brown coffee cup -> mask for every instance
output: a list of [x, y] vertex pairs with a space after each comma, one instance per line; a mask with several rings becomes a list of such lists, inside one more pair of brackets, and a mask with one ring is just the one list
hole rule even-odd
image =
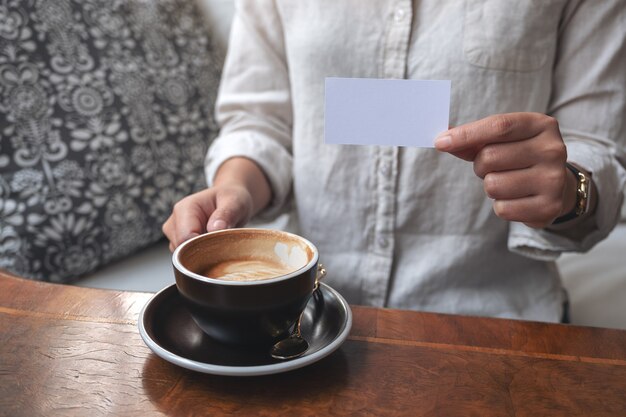
[[177, 287], [194, 320], [205, 333], [222, 343], [252, 346], [269, 346], [286, 336], [306, 306], [316, 286], [318, 278], [318, 251], [312, 243], [297, 235], [276, 230], [244, 228], [217, 231], [198, 236], [183, 243], [174, 252], [172, 258]]

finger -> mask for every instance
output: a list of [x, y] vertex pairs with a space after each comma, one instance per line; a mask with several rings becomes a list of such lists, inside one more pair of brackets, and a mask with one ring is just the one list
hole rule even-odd
[[171, 236], [172, 230], [171, 232], [172, 216], [171, 214], [170, 216], [163, 224], [161, 228], [163, 234], [171, 241], [173, 236]]
[[177, 246], [189, 239], [198, 235], [206, 232], [206, 224], [208, 219], [215, 209], [215, 203], [213, 197], [213, 193], [208, 189], [185, 198], [177, 203], [174, 208], [174, 228], [175, 234], [174, 245]]
[[176, 231], [174, 228], [174, 212], [170, 216], [161, 227], [161, 230], [165, 236], [170, 242], [170, 251], [173, 252], [176, 247], [174, 243], [176, 240]]
[[[516, 200], [528, 197], [537, 196], [544, 200], [544, 204], [548, 205], [547, 210], [563, 210], [563, 193], [566, 185], [567, 173], [566, 169], [552, 169], [548, 170], [537, 166], [532, 168], [517, 170], [496, 172], [488, 173], [485, 177], [483, 183], [485, 193], [491, 198], [498, 200]], [[539, 210], [539, 217], [543, 218], [542, 210]], [[560, 215], [561, 211], [556, 214]]]
[[531, 167], [538, 159], [535, 154], [533, 140], [529, 140], [510, 143], [501, 143], [491, 144], [484, 147], [477, 152], [473, 160], [474, 164], [473, 166], [475, 174], [480, 178], [484, 178], [488, 173], [513, 170], [523, 169]]
[[531, 227], [544, 227], [552, 223], [558, 216], [562, 208], [562, 202], [558, 199], [550, 198], [544, 195], [533, 196], [515, 199], [494, 201], [493, 208], [496, 215], [505, 220], [520, 222], [531, 225]]
[[[468, 149], [457, 152], [449, 152], [458, 158], [462, 159], [466, 161], [473, 161], [476, 153], [476, 149]], [[448, 129], [449, 131], [455, 127], [449, 124]], [[442, 136], [447, 132], [442, 132], [437, 137]]]
[[243, 201], [242, 196], [235, 194], [229, 193], [216, 196], [216, 208], [208, 220], [207, 225], [207, 230], [211, 231], [243, 226], [249, 219], [249, 206], [251, 206], [251, 202]]
[[542, 167], [532, 167], [534, 168], [520, 169], [511, 171], [491, 172], [484, 177], [483, 186], [487, 195], [491, 198], [498, 200], [504, 200], [539, 195], [543, 195], [555, 200], [562, 201], [568, 174], [566, 168], [558, 169], [546, 169]]
[[515, 199], [536, 195], [539, 193], [541, 185], [537, 183], [535, 170], [529, 169], [488, 173], [484, 178], [483, 183], [483, 187], [487, 197], [498, 200], [500, 199], [504, 200]]
[[524, 222], [525, 225], [532, 228], [536, 228], [539, 229], [544, 228], [550, 225], [551, 223], [546, 224], [542, 223], [532, 222]]
[[510, 113], [490, 116], [486, 118], [459, 126], [442, 133], [435, 141], [435, 147], [439, 150], [453, 153], [468, 149], [480, 149], [490, 143], [512, 142], [530, 138], [535, 136], [544, 130], [558, 128], [558, 124], [554, 118], [542, 114], [522, 112], [524, 113]]
[[466, 161], [474, 161], [477, 151], [476, 149], [465, 149], [458, 152], [450, 152], [450, 153], [458, 158], [459, 158]]

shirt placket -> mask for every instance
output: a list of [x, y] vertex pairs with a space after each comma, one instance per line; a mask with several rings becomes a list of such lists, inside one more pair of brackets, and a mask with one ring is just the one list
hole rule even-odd
[[[394, 234], [396, 211], [396, 188], [398, 172], [398, 147], [379, 147], [375, 150], [376, 160], [376, 211], [374, 231], [374, 237], [370, 243], [371, 265], [369, 282], [364, 288], [364, 298], [369, 305], [383, 306], [386, 300], [392, 271], [395, 240]], [[412, 0], [395, 0], [390, 16], [384, 45], [382, 73], [383, 77], [389, 79], [401, 79], [405, 77], [407, 56], [411, 29], [412, 13]]]

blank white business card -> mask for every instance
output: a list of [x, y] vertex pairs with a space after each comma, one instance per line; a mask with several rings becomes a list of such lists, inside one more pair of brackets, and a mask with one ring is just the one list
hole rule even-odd
[[413, 80], [346, 78], [325, 78], [325, 143], [330, 144], [344, 144], [394, 146], [433, 147], [435, 136], [448, 129], [449, 123], [450, 96], [451, 84], [450, 80]]

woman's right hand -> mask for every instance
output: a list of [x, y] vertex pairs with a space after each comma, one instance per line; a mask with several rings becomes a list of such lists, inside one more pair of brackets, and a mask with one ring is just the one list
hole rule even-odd
[[240, 185], [223, 185], [212, 187], [188, 196], [179, 201], [174, 207], [172, 213], [162, 227], [163, 232], [170, 241], [169, 250], [173, 251], [178, 245], [191, 238], [207, 232], [235, 227], [242, 227], [248, 222], [253, 213], [253, 201], [250, 192], [244, 187]]
[[222, 164], [215, 177], [214, 186], [186, 197], [179, 201], [174, 207], [172, 213], [162, 227], [163, 232], [170, 242], [170, 250], [173, 251], [178, 245], [191, 238], [204, 233], [217, 230], [244, 226], [252, 216], [263, 209], [269, 202], [271, 198], [271, 190], [268, 181], [260, 167], [254, 162], [246, 158], [236, 157], [228, 160]]

